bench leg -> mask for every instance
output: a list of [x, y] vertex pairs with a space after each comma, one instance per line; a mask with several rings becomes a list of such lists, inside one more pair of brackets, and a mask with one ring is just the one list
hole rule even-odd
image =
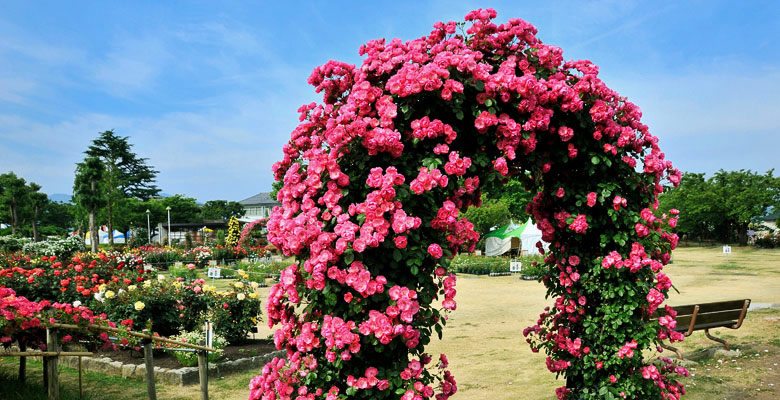
[[675, 347], [663, 344], [660, 345], [660, 346], [665, 349], [670, 350], [676, 353], [678, 359], [683, 360], [684, 358], [683, 354], [676, 348]]
[[727, 351], [730, 350], [730, 346], [725, 340], [715, 337], [711, 336], [708, 329], [705, 329], [705, 334], [707, 337], [708, 338], [712, 340], [720, 343], [724, 345], [724, 346]]

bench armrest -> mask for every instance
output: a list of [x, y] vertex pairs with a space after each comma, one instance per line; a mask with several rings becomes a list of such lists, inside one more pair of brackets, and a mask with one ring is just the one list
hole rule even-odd
[[744, 300], [744, 304], [737, 323], [735, 327], [728, 327], [731, 329], [736, 329], [740, 328], [742, 324], [748, 308], [750, 303], [749, 299]]
[[693, 311], [688, 329], [688, 331], [683, 335], [687, 337], [691, 335], [694, 330], [699, 309], [699, 305], [695, 305]]

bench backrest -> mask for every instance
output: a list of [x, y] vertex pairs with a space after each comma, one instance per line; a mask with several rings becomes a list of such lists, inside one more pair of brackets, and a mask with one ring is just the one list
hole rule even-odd
[[[743, 308], [746, 309], [750, 302], [749, 298], [748, 299], [737, 300], [698, 304], [699, 308], [696, 314], [695, 325], [701, 325], [729, 321], [738, 321], [742, 315]], [[678, 312], [677, 319], [677, 327], [683, 327], [689, 325], [694, 314], [695, 305], [674, 306], [673, 308]]]
[[[750, 303], [750, 299], [736, 300], [675, 306], [671, 307], [677, 312], [677, 325], [675, 330], [685, 332], [689, 335], [693, 330], [705, 328], [716, 324], [733, 321], [735, 325], [739, 326], [744, 318], [745, 314]], [[659, 318], [661, 314], [659, 309], [653, 316], [653, 320]]]

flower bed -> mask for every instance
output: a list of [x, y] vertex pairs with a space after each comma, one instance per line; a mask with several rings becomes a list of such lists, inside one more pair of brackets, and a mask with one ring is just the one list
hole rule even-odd
[[143, 260], [133, 259], [127, 264], [125, 255], [100, 253], [96, 256], [85, 252], [64, 263], [55, 257], [33, 258], [10, 254], [0, 258], [0, 285], [14, 289], [18, 295], [37, 301], [49, 301], [86, 306], [98, 313], [104, 313], [112, 320], [133, 322], [165, 336], [177, 334], [183, 329], [191, 331], [200, 327], [206, 319], [214, 322], [216, 332], [232, 343], [240, 343], [256, 325], [260, 312], [260, 301], [257, 290], [259, 283], [247, 281], [248, 275], [242, 271], [236, 275], [237, 280], [228, 291], [219, 291], [202, 280], [186, 281], [182, 278], [171, 279], [152, 271], [144, 271]]

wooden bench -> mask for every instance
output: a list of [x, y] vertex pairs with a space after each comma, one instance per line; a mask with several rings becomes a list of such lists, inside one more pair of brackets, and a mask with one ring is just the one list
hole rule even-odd
[[[695, 331], [704, 329], [706, 337], [712, 340], [723, 344], [726, 350], [730, 350], [730, 346], [725, 340], [711, 336], [709, 332], [710, 329], [719, 328], [737, 329], [741, 327], [751, 301], [750, 299], [736, 300], [675, 306], [671, 307], [677, 312], [675, 331], [683, 333], [686, 337], [691, 335]], [[661, 347], [675, 352], [679, 359], [683, 359], [682, 353], [677, 349], [671, 346], [665, 345]], [[664, 314], [657, 312], [651, 317], [654, 321]]]

